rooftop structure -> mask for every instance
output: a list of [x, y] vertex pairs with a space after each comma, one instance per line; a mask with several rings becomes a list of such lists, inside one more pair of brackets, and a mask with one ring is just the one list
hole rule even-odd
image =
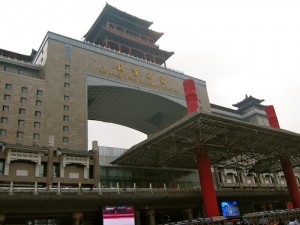
[[155, 43], [164, 33], [154, 31], [149, 29], [152, 23], [126, 13], [115, 8], [108, 4], [106, 4], [103, 10], [93, 25], [84, 37], [86, 41], [97, 44], [143, 59], [160, 65], [164, 64], [168, 58], [175, 53], [161, 50]]

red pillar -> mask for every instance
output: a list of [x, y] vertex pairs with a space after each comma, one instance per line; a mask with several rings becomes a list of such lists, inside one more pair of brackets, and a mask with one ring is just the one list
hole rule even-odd
[[[294, 173], [292, 167], [291, 163], [288, 157], [289, 156], [285, 156], [280, 159], [280, 160], [287, 184], [287, 185], [289, 192], [293, 205], [294, 208], [300, 208], [300, 194]], [[279, 124], [274, 107], [271, 105], [269, 106], [265, 106], [265, 109], [266, 113], [270, 126], [276, 128], [280, 128]]]
[[291, 199], [293, 204], [293, 208], [300, 208], [300, 193], [298, 187], [293, 170], [291, 164], [291, 163], [288, 157], [284, 157], [280, 160], [281, 162], [282, 168], [284, 173], [287, 184], [287, 185]]
[[188, 79], [190, 80], [186, 80], [183, 82], [185, 95], [187, 106], [188, 113], [190, 113], [194, 111], [199, 109], [198, 100], [198, 99], [194, 82], [194, 80]]
[[[202, 197], [204, 205], [205, 215], [206, 217], [219, 216], [219, 211], [218, 207], [216, 194], [215, 192], [213, 180], [211, 172], [211, 168], [208, 156], [206, 152], [205, 146], [199, 145], [196, 150], [197, 154], [197, 164], [198, 172], [200, 183], [202, 193]], [[191, 113], [199, 109], [198, 99], [194, 82], [193, 80], [185, 80], [183, 83], [187, 106], [188, 113]]]
[[198, 156], [197, 161], [198, 172], [200, 183], [201, 188], [204, 207], [205, 212], [205, 216], [208, 217], [219, 216], [219, 212], [216, 194], [215, 192], [213, 180], [210, 163], [206, 151], [205, 146], [198, 146], [197, 152]]
[[273, 106], [274, 105], [268, 105], [270, 106], [265, 106], [265, 110], [270, 126], [276, 128], [280, 128], [278, 120], [276, 114], [275, 110]]

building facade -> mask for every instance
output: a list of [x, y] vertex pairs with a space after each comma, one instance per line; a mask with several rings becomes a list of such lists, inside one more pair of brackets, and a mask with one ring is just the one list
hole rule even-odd
[[[87, 151], [87, 120], [97, 120], [116, 123], [141, 131], [150, 137], [186, 115], [186, 104], [182, 82], [193, 77], [166, 67], [166, 60], [174, 54], [160, 49], [155, 43], [164, 33], [149, 30], [151, 22], [134, 17], [107, 4], [85, 37], [83, 42], [48, 31], [38, 51], [27, 56], [0, 49], [0, 95], [1, 99], [0, 124], [0, 184], [4, 190], [1, 194], [1, 199], [6, 199], [0, 206], [0, 223], [6, 217], [11, 221], [18, 221], [15, 215], [21, 214], [25, 200], [31, 199], [32, 195], [24, 195], [24, 201], [15, 194], [18, 188], [31, 187], [36, 195], [48, 199], [53, 206], [57, 205], [57, 210], [52, 209], [52, 214], [60, 217], [59, 211], [65, 210], [60, 188], [78, 188], [71, 195], [65, 194], [69, 202], [76, 194], [81, 195], [83, 188], [91, 189], [83, 203], [86, 208], [85, 212], [79, 203], [68, 211], [67, 216], [72, 212], [72, 217], [77, 225], [83, 217], [91, 217], [85, 222], [92, 224], [104, 204], [132, 204], [143, 213], [141, 221], [153, 221], [153, 210], [157, 212], [157, 222], [165, 222], [163, 214], [183, 210], [186, 218], [203, 214], [199, 190], [199, 182], [196, 170], [187, 170], [179, 168], [167, 169], [142, 168], [115, 166], [109, 163], [127, 150], [99, 147], [95, 142], [92, 150]], [[214, 174], [214, 183], [220, 199], [239, 199], [242, 213], [257, 210], [270, 210], [285, 207], [289, 198], [283, 173], [257, 174], [232, 168], [223, 168], [211, 167]], [[262, 101], [251, 96], [234, 105], [236, 110], [213, 104], [209, 100], [205, 81], [194, 78], [196, 86], [197, 94], [200, 98], [199, 105], [202, 111], [254, 124], [269, 126]], [[34, 201], [32, 210], [24, 210], [36, 219], [38, 213], [43, 212], [44, 218], [50, 218], [43, 210], [39, 211], [40, 203]], [[165, 190], [180, 191], [169, 195], [170, 202], [154, 204], [149, 208], [150, 202], [166, 199]], [[6, 198], [7, 193], [20, 207], [5, 207], [4, 202], [10, 205], [10, 200]], [[140, 188], [141, 193], [145, 188], [147, 196], [135, 197], [135, 191]], [[40, 193], [39, 189], [55, 199], [54, 203]], [[183, 194], [183, 205], [173, 203]], [[117, 195], [107, 197], [102, 191], [108, 193], [116, 191]], [[158, 190], [160, 198], [147, 195]], [[127, 197], [123, 202], [118, 199], [121, 192]], [[68, 220], [61, 220], [61, 224], [68, 224]], [[266, 198], [260, 198], [261, 194], [266, 194]], [[298, 184], [300, 175], [296, 173]], [[22, 222], [27, 219], [23, 214]], [[248, 195], [253, 197], [244, 199]]]

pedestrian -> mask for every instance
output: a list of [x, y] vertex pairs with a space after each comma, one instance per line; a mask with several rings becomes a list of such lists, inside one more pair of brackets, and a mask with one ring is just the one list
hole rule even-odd
[[291, 217], [289, 222], [288, 225], [297, 225], [297, 222], [296, 222], [294, 217]]
[[280, 217], [278, 224], [276, 225], [284, 225], [284, 223], [282, 219]]

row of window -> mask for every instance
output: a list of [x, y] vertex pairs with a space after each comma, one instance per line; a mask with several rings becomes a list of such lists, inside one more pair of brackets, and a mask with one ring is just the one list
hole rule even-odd
[[[3, 100], [9, 101], [11, 99], [11, 95], [5, 94], [4, 93]], [[27, 98], [21, 97], [20, 99], [20, 103], [25, 104], [23, 103], [27, 103]], [[36, 106], [41, 107], [42, 105], [42, 101], [40, 100], [36, 100]]]
[[[5, 84], [5, 89], [8, 90], [12, 90], [13, 87], [12, 84], [8, 83]], [[28, 88], [26, 87], [21, 87], [21, 92], [24, 93], [28, 93]], [[36, 93], [37, 96], [41, 96], [43, 95], [43, 91], [41, 90], [37, 90]]]
[[[10, 107], [6, 105], [3, 105], [2, 110], [4, 112], [10, 112]], [[19, 108], [19, 114], [24, 114], [26, 113], [26, 109], [22, 108]], [[41, 111], [35, 111], [35, 113], [34, 113], [36, 117], [41, 117]], [[70, 109], [71, 108], [67, 105], [64, 105], [64, 111], [69, 111]], [[37, 101], [36, 104], [38, 106], [42, 106], [42, 102], [41, 101]]]
[[[64, 76], [64, 77], [66, 80], [70, 80], [71, 76], [69, 72], [68, 74], [67, 71]], [[69, 143], [69, 137], [63, 137], [63, 143]], [[65, 82], [64, 85], [65, 88], [70, 88], [71, 86], [72, 85], [68, 82]], [[64, 121], [69, 121], [70, 117], [68, 115], [64, 115], [63, 118]], [[64, 132], [68, 132], [69, 130], [69, 126], [63, 126], [63, 130]], [[64, 101], [69, 101], [70, 99], [71, 98], [67, 95], [64, 95]], [[64, 105], [64, 111], [69, 111], [70, 107], [68, 105]], [[65, 53], [69, 56], [66, 58], [69, 58], [71, 53], [69, 52], [71, 51], [70, 48], [67, 48], [67, 53]], [[70, 70], [70, 65], [65, 64], [65, 70]]]
[[[4, 93], [3, 100], [9, 101], [8, 100], [12, 99], [11, 98], [11, 95], [5, 94]], [[20, 103], [25, 103], [27, 102], [27, 98], [21, 97], [20, 99]], [[42, 106], [42, 101], [40, 100], [36, 100], [36, 106]], [[65, 101], [69, 101], [69, 97], [70, 98], [68, 95], [64, 95], [64, 99]]]
[[[14, 69], [6, 65], [4, 67], [4, 71], [10, 72], [14, 71], [12, 70]], [[19, 68], [18, 70], [18, 74], [24, 75], [25, 74], [24, 70]]]
[[[65, 79], [69, 80], [71, 75], [69, 74], [71, 73], [65, 73]], [[66, 88], [70, 88], [70, 83], [66, 82], [64, 84], [65, 89]], [[67, 65], [65, 65], [65, 70], [70, 70], [70, 65], [65, 64]]]
[[[3, 105], [2, 110], [4, 112], [10, 112], [10, 110], [9, 106], [5, 105]], [[23, 108], [19, 108], [19, 114], [24, 114], [26, 113], [26, 109]], [[41, 113], [42, 115], [41, 111], [35, 111], [34, 114], [36, 117], [41, 117]]]
[[[17, 131], [16, 136], [18, 138], [23, 138], [24, 136], [24, 132], [22, 131]], [[33, 133], [33, 140], [39, 140], [40, 138], [40, 134], [38, 133]], [[6, 136], [7, 132], [8, 131], [4, 129], [0, 129], [0, 136]], [[69, 143], [69, 137], [63, 137], [63, 143]]]
[[[1, 117], [0, 122], [3, 124], [7, 124], [9, 119], [6, 117]], [[25, 120], [18, 120], [18, 126], [25, 126]], [[34, 122], [34, 128], [39, 128], [41, 127], [41, 123], [39, 122]]]
[[[1, 117], [0, 119], [0, 123], [3, 124], [7, 124], [8, 122], [8, 118], [6, 117]], [[18, 126], [25, 126], [25, 120], [18, 120]], [[41, 123], [39, 122], [34, 122], [34, 128], [39, 128], [41, 127]], [[69, 126], [63, 126], [63, 131], [67, 131], [65, 132], [69, 131]]]

